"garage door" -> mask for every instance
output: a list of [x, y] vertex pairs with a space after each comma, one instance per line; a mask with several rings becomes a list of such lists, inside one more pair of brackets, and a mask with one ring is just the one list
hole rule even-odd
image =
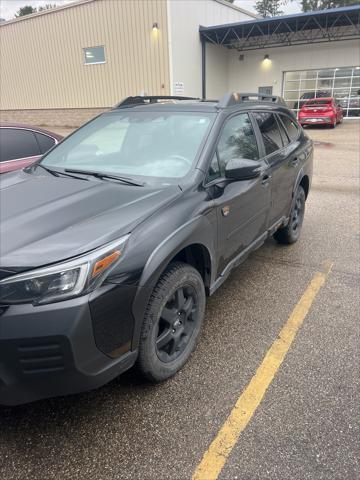
[[283, 90], [283, 96], [291, 108], [297, 113], [308, 98], [331, 96], [337, 99], [344, 111], [344, 116], [349, 117], [357, 117], [360, 113], [360, 67], [358, 67], [337, 68], [301, 71], [290, 71], [284, 73]]

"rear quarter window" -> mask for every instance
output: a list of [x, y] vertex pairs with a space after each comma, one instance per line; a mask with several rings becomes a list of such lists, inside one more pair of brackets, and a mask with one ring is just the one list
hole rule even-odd
[[295, 141], [298, 138], [299, 134], [299, 128], [294, 121], [287, 116], [288, 115], [279, 114], [279, 116], [286, 130], [291, 142]]
[[55, 139], [47, 135], [42, 134], [38, 133], [35, 133], [36, 138], [37, 140], [42, 154], [46, 153], [51, 148], [53, 147], [55, 143]]
[[24, 129], [0, 128], [0, 162], [42, 155], [34, 134], [32, 131]]

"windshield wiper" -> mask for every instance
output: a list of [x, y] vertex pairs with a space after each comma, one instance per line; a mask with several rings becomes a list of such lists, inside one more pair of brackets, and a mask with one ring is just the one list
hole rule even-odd
[[59, 177], [63, 175], [64, 176], [76, 179], [84, 180], [88, 180], [86, 178], [80, 177], [66, 173], [64, 172], [66, 171], [59, 171], [50, 169], [47, 167], [46, 167], [40, 163], [33, 165], [36, 167], [40, 167], [42, 168], [49, 173], [54, 176]]
[[72, 169], [65, 169], [65, 172], [77, 174], [80, 174], [93, 176], [100, 179], [107, 179], [120, 181], [126, 184], [130, 185], [143, 187], [145, 183], [139, 182], [137, 182], [127, 177], [125, 177], [109, 174], [93, 171], [82, 170]]

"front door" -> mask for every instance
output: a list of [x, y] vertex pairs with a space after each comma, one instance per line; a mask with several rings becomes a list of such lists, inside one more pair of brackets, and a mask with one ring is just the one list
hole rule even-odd
[[218, 218], [218, 248], [219, 262], [218, 275], [222, 272], [228, 263], [253, 243], [263, 234], [267, 231], [268, 221], [268, 213], [270, 205], [271, 192], [270, 177], [268, 173], [269, 167], [265, 160], [261, 161], [262, 170], [260, 176], [254, 179], [235, 181], [224, 180], [226, 163], [233, 159], [245, 159], [259, 161], [260, 155], [253, 127], [248, 113], [243, 113], [232, 117], [225, 122], [218, 143], [216, 153], [212, 162], [211, 173], [213, 177], [218, 173], [218, 182], [216, 186], [215, 204]]

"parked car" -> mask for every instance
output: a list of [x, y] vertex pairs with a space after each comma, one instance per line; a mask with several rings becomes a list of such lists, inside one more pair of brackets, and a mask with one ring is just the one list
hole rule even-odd
[[322, 91], [320, 90], [318, 91], [313, 91], [305, 92], [305, 93], [301, 95], [300, 99], [301, 100], [294, 103], [293, 109], [301, 109], [301, 108], [309, 99], [318, 98], [330, 97], [331, 96], [331, 92], [326, 90]]
[[38, 127], [20, 124], [0, 124], [0, 174], [3, 173], [23, 168], [37, 160], [45, 153], [62, 139], [62, 136], [53, 133]]
[[205, 311], [206, 296], [214, 293], [234, 268], [271, 236], [284, 245], [294, 243], [299, 238], [312, 177], [313, 145], [283, 101], [276, 96], [226, 94], [219, 102], [171, 97], [131, 97], [77, 130], [37, 162], [23, 170], [5, 175], [0, 184], [1, 227], [0, 232], [0, 404], [14, 405], [42, 398], [79, 392], [101, 386], [134, 365], [145, 378], [153, 382], [161, 382], [175, 374], [187, 361], [198, 339]]
[[348, 116], [359, 116], [360, 114], [360, 89], [358, 92], [358, 96], [354, 96], [349, 98], [347, 97], [337, 98], [337, 100], [340, 105], [346, 112], [349, 107]]
[[304, 104], [299, 112], [298, 119], [302, 126], [307, 125], [316, 124], [329, 125], [334, 128], [335, 128], [337, 124], [342, 122], [343, 118], [343, 111], [339, 103], [335, 101], [331, 96], [327, 98], [315, 99], [309, 100]]

